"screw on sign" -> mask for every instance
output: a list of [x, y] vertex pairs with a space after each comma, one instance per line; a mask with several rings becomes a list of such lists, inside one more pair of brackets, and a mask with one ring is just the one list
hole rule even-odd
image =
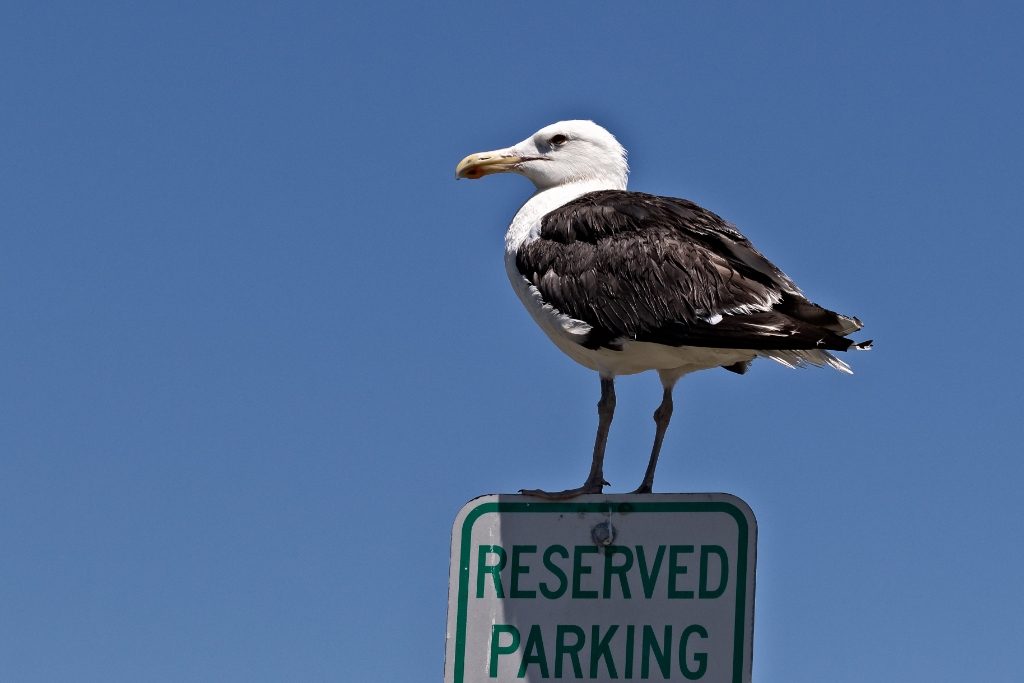
[[722, 681], [742, 683], [751, 679], [756, 521], [748, 506], [736, 497], [725, 494], [582, 495], [571, 502], [540, 502], [529, 496], [487, 496], [473, 500], [460, 511], [453, 530], [445, 682], [572, 679], [605, 680], [634, 679]]

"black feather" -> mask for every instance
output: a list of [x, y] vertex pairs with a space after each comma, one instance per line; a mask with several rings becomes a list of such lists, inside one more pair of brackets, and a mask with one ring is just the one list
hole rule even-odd
[[688, 201], [633, 192], [609, 190], [586, 194], [543, 216], [539, 238], [518, 248], [516, 267], [554, 308], [593, 327], [584, 345], [590, 348], [617, 348], [616, 340], [629, 339], [665, 344], [748, 349], [817, 349], [846, 351], [854, 342], [843, 337], [861, 327], [860, 321], [837, 314], [808, 301], [789, 278], [759, 252], [739, 231], [716, 215]]

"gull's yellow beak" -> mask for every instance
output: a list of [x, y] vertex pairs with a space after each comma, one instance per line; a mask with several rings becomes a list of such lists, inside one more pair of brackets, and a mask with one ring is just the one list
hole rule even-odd
[[460, 162], [456, 170], [456, 179], [479, 179], [486, 175], [511, 171], [515, 165], [523, 161], [521, 157], [515, 155], [511, 148], [469, 155]]

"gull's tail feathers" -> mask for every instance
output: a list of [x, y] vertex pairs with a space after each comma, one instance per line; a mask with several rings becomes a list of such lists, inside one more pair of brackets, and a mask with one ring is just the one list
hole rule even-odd
[[818, 367], [831, 367], [846, 374], [854, 374], [847, 364], [830, 353], [823, 350], [811, 349], [809, 350], [765, 350], [757, 351], [758, 355], [775, 361], [789, 368], [803, 368], [811, 366]]

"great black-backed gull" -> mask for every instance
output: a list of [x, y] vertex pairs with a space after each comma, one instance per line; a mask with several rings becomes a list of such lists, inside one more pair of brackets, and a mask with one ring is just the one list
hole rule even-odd
[[505, 265], [513, 288], [537, 324], [557, 346], [573, 360], [599, 373], [601, 386], [598, 429], [590, 474], [582, 487], [559, 492], [524, 490], [525, 494], [555, 499], [602, 492], [604, 451], [615, 406], [614, 377], [656, 369], [664, 389], [662, 402], [655, 413], [656, 435], [646, 474], [636, 493], [650, 493], [660, 450], [673, 409], [672, 389], [680, 377], [696, 371], [720, 367], [743, 375], [756, 357], [767, 357], [789, 367], [828, 366], [849, 374], [849, 366], [828, 352], [870, 348], [871, 341], [856, 343], [845, 337], [863, 326], [858, 319], [837, 314], [808, 301], [789, 278], [759, 252], [731, 223], [687, 200], [627, 191], [627, 152], [609, 132], [591, 121], [573, 120], [549, 125], [515, 146], [465, 157], [456, 169], [456, 177], [472, 179], [503, 172], [519, 173], [533, 182], [537, 190], [514, 216], [506, 235]]

